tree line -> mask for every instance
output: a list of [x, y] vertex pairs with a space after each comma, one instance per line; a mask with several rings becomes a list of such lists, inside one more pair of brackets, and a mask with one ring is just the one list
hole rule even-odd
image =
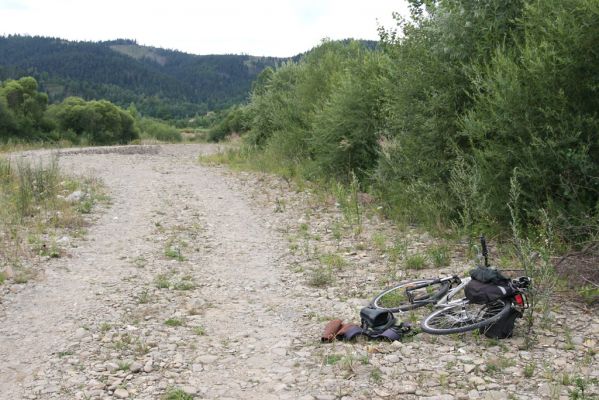
[[140, 115], [133, 103], [126, 110], [106, 100], [93, 100], [87, 101], [79, 97], [69, 97], [60, 103], [48, 105], [48, 94], [39, 91], [37, 80], [32, 77], [24, 77], [17, 80], [8, 80], [0, 83], [0, 142], [17, 141], [33, 142], [32, 141], [66, 142], [74, 144], [89, 145], [126, 144], [141, 137], [147, 137], [167, 141], [182, 141], [179, 130], [158, 120]]
[[10, 35], [0, 37], [0, 81], [30, 76], [37, 80], [41, 90], [48, 93], [50, 103], [59, 102], [70, 96], [78, 96], [87, 100], [104, 99], [126, 108], [132, 101], [143, 115], [166, 119], [189, 118], [213, 110], [222, 109], [247, 100], [252, 81], [265, 67], [276, 65], [281, 59], [269, 57], [254, 57], [247, 55], [193, 55], [175, 51], [139, 46], [134, 41], [120, 40], [105, 42], [74, 42], [56, 38]]

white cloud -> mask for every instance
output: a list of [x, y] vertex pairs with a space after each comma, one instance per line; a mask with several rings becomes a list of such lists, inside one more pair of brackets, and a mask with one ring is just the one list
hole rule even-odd
[[344, 1], [338, 0], [256, 0], [252, 1], [234, 0], [207, 1], [201, 0], [102, 0], [0, 0], [0, 34], [26, 34], [59, 37], [72, 40], [106, 40], [118, 38], [137, 39], [140, 44], [169, 48], [199, 54], [243, 53], [256, 55], [289, 56], [305, 51], [318, 44], [322, 38], [341, 39], [346, 38], [377, 39], [377, 19], [385, 26], [392, 25], [391, 14], [394, 10], [405, 13], [406, 6], [403, 1], [375, 0], [370, 2], [351, 0]]

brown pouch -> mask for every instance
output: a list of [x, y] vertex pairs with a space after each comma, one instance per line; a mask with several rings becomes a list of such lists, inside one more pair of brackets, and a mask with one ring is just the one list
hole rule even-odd
[[342, 326], [342, 320], [338, 319], [336, 319], [327, 323], [327, 324], [324, 329], [321, 339], [322, 342], [328, 342], [334, 340]]

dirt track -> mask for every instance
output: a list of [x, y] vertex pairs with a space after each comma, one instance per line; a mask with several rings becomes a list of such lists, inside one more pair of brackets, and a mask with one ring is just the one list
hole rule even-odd
[[[325, 321], [333, 315], [352, 319], [377, 284], [378, 274], [386, 267], [367, 251], [348, 251], [344, 254], [352, 265], [365, 267], [358, 279], [355, 272], [340, 272], [340, 285], [316, 290], [307, 286], [305, 276], [315, 260], [289, 254], [289, 236], [305, 223], [306, 213], [294, 209], [307, 201], [292, 190], [280, 195], [283, 182], [269, 183], [251, 175], [237, 176], [223, 169], [199, 165], [196, 156], [216, 149], [206, 145], [169, 145], [139, 151], [115, 150], [66, 151], [59, 158], [63, 170], [95, 175], [106, 184], [113, 205], [99, 211], [84, 240], [72, 240], [67, 257], [47, 260], [42, 278], [6, 295], [0, 305], [0, 399], [107, 399], [114, 398], [157, 399], [176, 388], [201, 398], [286, 398], [325, 399], [346, 398], [469, 398], [478, 393], [483, 398], [502, 398], [511, 393], [529, 398], [544, 398], [567, 393], [573, 385], [558, 385], [546, 376], [564, 371], [590, 379], [597, 374], [595, 353], [583, 364], [572, 364], [595, 346], [599, 329], [595, 312], [588, 314], [566, 308], [555, 313], [558, 321], [569, 317], [572, 346], [554, 335], [544, 341], [545, 351], [517, 353], [518, 342], [507, 342], [516, 363], [500, 367], [510, 373], [505, 379], [487, 374], [489, 361], [473, 354], [476, 342], [420, 336], [407, 344], [346, 344], [320, 345], [317, 338]], [[522, 366], [533, 363], [549, 360], [545, 376], [537, 368], [532, 381], [522, 376]], [[489, 357], [502, 358], [504, 349], [490, 345]], [[278, 210], [279, 196], [286, 197], [287, 210]], [[327, 224], [312, 221], [315, 230]], [[510, 387], [502, 383], [512, 377]]]

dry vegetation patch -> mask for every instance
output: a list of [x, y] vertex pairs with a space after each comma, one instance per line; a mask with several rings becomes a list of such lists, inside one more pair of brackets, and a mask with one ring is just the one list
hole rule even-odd
[[53, 156], [46, 160], [0, 159], [0, 284], [8, 282], [17, 283], [25, 283], [37, 275], [37, 266], [44, 259], [60, 257], [66, 254], [71, 238], [83, 235], [87, 223], [85, 215], [90, 213], [95, 203], [106, 199], [102, 193], [100, 181], [89, 177], [71, 177], [66, 175], [59, 169], [57, 157]]

